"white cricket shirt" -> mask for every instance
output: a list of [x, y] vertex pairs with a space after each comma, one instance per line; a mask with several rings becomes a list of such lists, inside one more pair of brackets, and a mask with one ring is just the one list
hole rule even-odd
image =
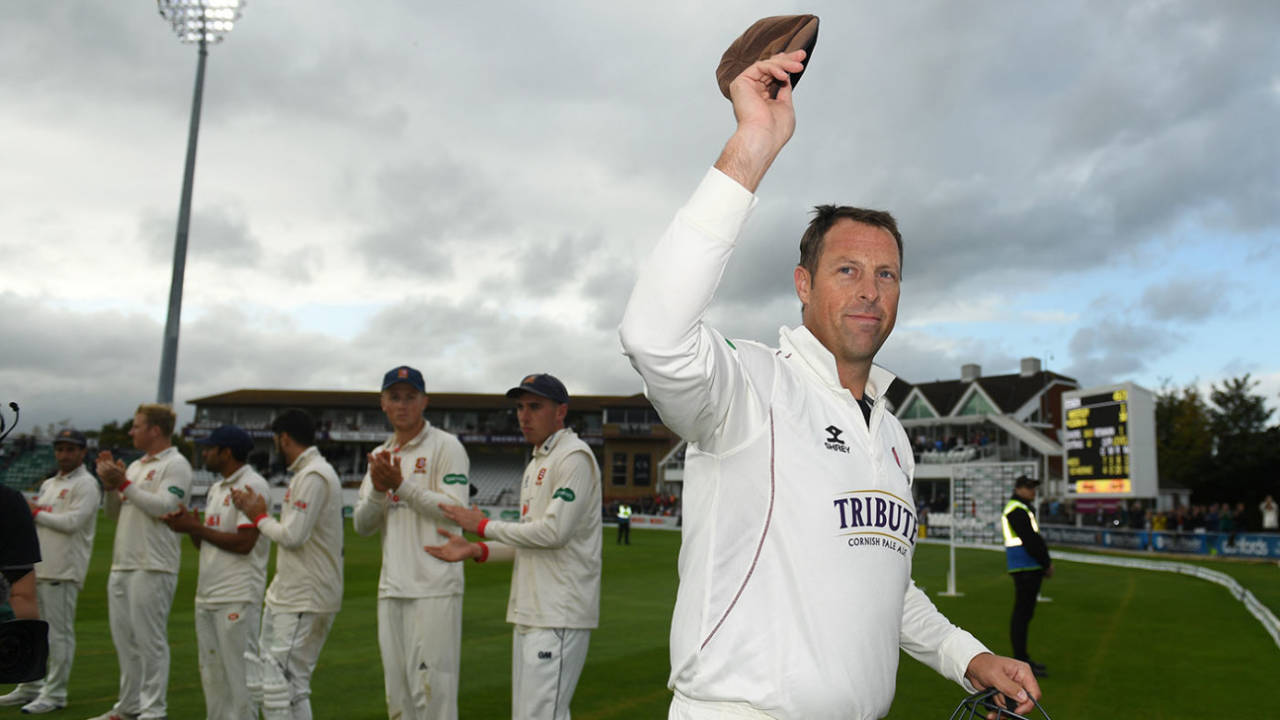
[[180, 504], [187, 502], [192, 480], [192, 471], [189, 462], [175, 447], [171, 446], [159, 453], [145, 456], [131, 463], [126, 470], [126, 478], [129, 482], [124, 491], [109, 492], [107, 506], [108, 515], [118, 513], [118, 517], [111, 570], [149, 570], [176, 574], [181, 566], [180, 536], [169, 529], [159, 518], [178, 509]]
[[266, 593], [266, 607], [278, 612], [336, 613], [341, 607], [343, 583], [343, 526], [341, 485], [336, 472], [315, 447], [311, 446], [301, 453], [289, 467], [292, 477], [285, 495], [280, 521], [268, 516], [259, 522], [258, 527], [261, 533], [277, 544], [276, 573]]
[[60, 473], [47, 479], [42, 483], [34, 518], [42, 559], [35, 567], [36, 579], [41, 580], [53, 580], [83, 583], [91, 553], [101, 495], [98, 482], [81, 464], [69, 474]]
[[508, 622], [520, 625], [550, 628], [594, 628], [598, 626], [602, 544], [600, 471], [592, 450], [570, 429], [560, 429], [536, 447], [522, 477], [520, 522], [489, 521], [484, 528], [484, 537], [514, 548], [514, 563], [507, 615]]
[[400, 460], [403, 482], [395, 492], [375, 491], [369, 472], [363, 479], [353, 517], [354, 530], [364, 536], [382, 530], [382, 564], [378, 588], [379, 598], [417, 598], [460, 595], [464, 588], [463, 564], [442, 561], [428, 554], [425, 547], [444, 545], [445, 539], [436, 531], [441, 528], [460, 535], [461, 527], [445, 518], [439, 508], [441, 504], [469, 506], [469, 459], [460, 441], [453, 435], [425, 423], [423, 430], [401, 447], [393, 435], [373, 452], [387, 451]]
[[[244, 602], [258, 604], [263, 600], [270, 541], [260, 532], [253, 548], [248, 554], [234, 553], [218, 547], [213, 542], [203, 541], [200, 546], [199, 571], [195, 600], [197, 607]], [[204, 521], [204, 525], [214, 531], [232, 533], [243, 527], [253, 527], [252, 520], [239, 511], [232, 502], [231, 489], [247, 489], [265, 497], [270, 497], [268, 483], [247, 463], [229, 477], [218, 479], [208, 491]]]
[[986, 649], [973, 636], [949, 623], [910, 579], [916, 523], [911, 491], [913, 457], [906, 433], [886, 408], [882, 395], [894, 377], [879, 367], [872, 370], [865, 397], [874, 402], [869, 425], [852, 394], [840, 384], [833, 355], [805, 328], [781, 329], [778, 350], [757, 343], [728, 340], [701, 322], [755, 196], [713, 168], [643, 266], [619, 331], [623, 345], [664, 423], [689, 441], [685, 470], [680, 581], [671, 629], [671, 687], [696, 701], [744, 702], [774, 717], [790, 720], [879, 718], [888, 712], [893, 696], [900, 648], [959, 684], [970, 659]]

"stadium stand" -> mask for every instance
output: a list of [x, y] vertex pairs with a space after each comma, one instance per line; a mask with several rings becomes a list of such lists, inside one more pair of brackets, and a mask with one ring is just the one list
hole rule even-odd
[[472, 501], [480, 505], [513, 505], [519, 502], [520, 486], [525, 459], [522, 455], [507, 453], [509, 454], [477, 454], [471, 458], [470, 481], [477, 491]]
[[14, 489], [27, 490], [37, 487], [41, 481], [56, 472], [57, 468], [53, 453], [52, 445], [38, 445], [12, 457], [8, 464], [0, 474], [0, 482]]

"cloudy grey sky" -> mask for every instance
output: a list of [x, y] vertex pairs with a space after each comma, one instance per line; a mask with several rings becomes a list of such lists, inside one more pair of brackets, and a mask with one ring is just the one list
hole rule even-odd
[[[234, 33], [209, 53], [177, 381], [177, 402], [239, 388], [371, 389], [395, 363], [418, 365], [436, 391], [500, 391], [529, 371], [552, 371], [579, 393], [633, 393], [641, 386], [618, 349], [615, 329], [637, 265], [716, 155], [733, 124], [729, 105], [715, 89], [713, 72], [726, 45], [758, 16], [809, 11], [823, 18], [818, 48], [797, 94], [798, 132], [760, 189], [761, 201], [710, 317], [727, 334], [775, 342], [778, 326], [799, 320], [790, 276], [808, 207], [832, 201], [891, 209], [906, 236], [905, 280], [898, 326], [880, 361], [910, 382], [957, 377], [962, 363], [978, 362], [988, 374], [1016, 371], [1018, 357], [1035, 356], [1088, 386], [1129, 379], [1152, 388], [1253, 373], [1273, 406], [1280, 405], [1280, 141], [1280, 4], [1272, 2], [1070, 2], [556, 3], [280, 2], [251, 1]], [[21, 403], [25, 427], [66, 419], [91, 428], [154, 397], [197, 52], [174, 37], [150, 2], [12, 2], [0, 27], [0, 400]]]

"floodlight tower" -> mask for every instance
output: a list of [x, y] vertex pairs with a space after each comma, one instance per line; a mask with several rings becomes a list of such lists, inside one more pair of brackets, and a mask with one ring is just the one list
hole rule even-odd
[[173, 400], [178, 342], [193, 181], [204, 77], [208, 45], [218, 43], [232, 30], [242, 11], [246, 0], [157, 0], [159, 14], [171, 25], [181, 42], [198, 44], [198, 61], [176, 236], [169, 303], [163, 341], [157, 402], [171, 404]]

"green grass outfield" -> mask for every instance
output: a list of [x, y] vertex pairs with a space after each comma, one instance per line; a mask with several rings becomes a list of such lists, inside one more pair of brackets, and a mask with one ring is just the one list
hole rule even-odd
[[[1031, 636], [1033, 652], [1053, 673], [1044, 683], [1047, 707], [1055, 720], [1109, 717], [1139, 718], [1276, 717], [1274, 694], [1280, 671], [1280, 651], [1254, 618], [1221, 587], [1188, 576], [1064, 563], [1043, 590], [1054, 602], [1039, 605]], [[666, 718], [667, 634], [675, 594], [678, 532], [636, 530], [630, 547], [617, 547], [606, 527], [601, 627], [593, 634], [588, 661], [573, 703], [574, 719]], [[347, 526], [345, 599], [312, 681], [315, 718], [373, 719], [386, 718], [376, 634], [375, 602], [380, 550], [378, 538], [357, 537]], [[510, 627], [504, 621], [511, 566], [468, 563], [464, 618], [460, 714], [465, 720], [509, 717]], [[978, 550], [958, 552], [960, 599], [935, 596], [945, 585], [947, 548], [925, 544], [916, 551], [915, 576], [944, 613], [999, 652], [1007, 653], [1007, 623], [1013, 594], [1000, 553]], [[69, 708], [50, 717], [81, 718], [104, 712], [116, 698], [117, 666], [107, 624], [105, 587], [114, 525], [100, 517], [92, 565], [79, 603], [77, 656], [71, 682]], [[194, 548], [184, 541], [183, 568], [170, 621], [172, 664], [169, 691], [170, 718], [203, 718], [204, 704], [195, 657], [193, 598], [197, 565]], [[904, 655], [898, 675], [898, 694], [890, 717], [914, 720], [946, 718], [964, 692]], [[1205, 563], [1235, 576], [1275, 611], [1280, 600], [1280, 570], [1273, 564]], [[18, 708], [0, 708], [0, 716], [19, 716]]]

